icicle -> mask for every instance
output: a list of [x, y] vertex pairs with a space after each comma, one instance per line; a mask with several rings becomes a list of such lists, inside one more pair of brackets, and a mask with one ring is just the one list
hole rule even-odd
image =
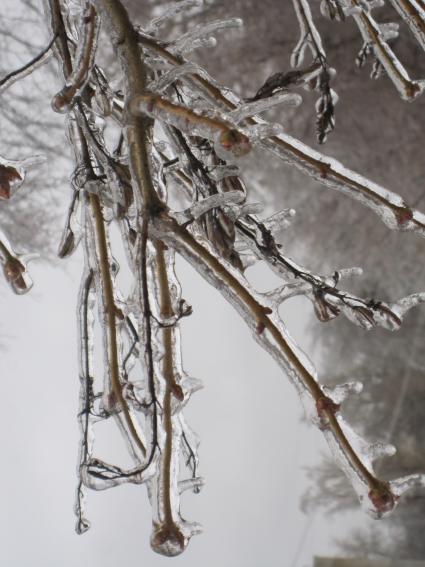
[[202, 477], [198, 477], [189, 479], [179, 481], [178, 485], [179, 493], [181, 494], [186, 491], [189, 490], [195, 493], [199, 493], [201, 489], [205, 484], [205, 479]]
[[93, 380], [93, 332], [95, 297], [93, 273], [88, 267], [87, 248], [85, 248], [85, 267], [82, 278], [80, 289], [78, 307], [79, 337], [79, 356], [80, 390], [79, 422], [81, 438], [80, 443], [78, 473], [78, 482], [76, 493], [75, 513], [77, 517], [76, 530], [78, 534], [83, 534], [90, 528], [90, 524], [85, 515], [85, 497], [82, 474], [84, 468], [92, 457], [93, 439], [93, 423], [92, 414], [94, 401]]
[[292, 221], [296, 214], [296, 210], [289, 208], [274, 214], [266, 219], [261, 221], [265, 228], [272, 233], [273, 236], [275, 236], [283, 230], [287, 229], [291, 225]]
[[360, 267], [353, 267], [349, 268], [344, 268], [340, 269], [335, 272], [336, 278], [336, 283], [337, 283], [342, 279], [361, 276], [363, 275], [363, 269]]
[[276, 308], [286, 300], [293, 297], [300, 295], [305, 295], [311, 292], [311, 284], [304, 282], [293, 282], [287, 283], [275, 290], [261, 294], [268, 305], [269, 303], [274, 310]]
[[[182, 453], [185, 459], [185, 465], [191, 474], [193, 480], [194, 479], [198, 478], [198, 463], [199, 465], [198, 449], [200, 442], [199, 438], [193, 430], [189, 426], [181, 413], [180, 416], [180, 422], [182, 430]], [[193, 492], [197, 495], [200, 491], [200, 487], [195, 485], [193, 488]]]
[[320, 8], [321, 14], [329, 19], [339, 21], [345, 21], [345, 15], [343, 6], [341, 6], [340, 0], [321, 0]]
[[233, 18], [225, 20], [216, 20], [209, 23], [196, 26], [176, 40], [173, 43], [170, 47], [174, 52], [182, 52], [187, 50], [191, 43], [203, 37], [218, 31], [237, 28], [241, 28], [243, 24], [242, 20], [238, 18]]
[[81, 210], [78, 190], [74, 189], [73, 197], [69, 207], [67, 220], [63, 232], [57, 255], [61, 258], [69, 257], [77, 248], [81, 238], [82, 229], [79, 217]]
[[[245, 127], [243, 131], [249, 139], [250, 143], [254, 144], [266, 138], [269, 138], [280, 135], [284, 130], [282, 125], [278, 123], [271, 123], [269, 124], [257, 124], [246, 128]], [[242, 158], [243, 156], [246, 154], [242, 154]]]
[[395, 303], [391, 304], [391, 311], [394, 312], [401, 320], [409, 310], [418, 305], [425, 302], [425, 291], [420, 293], [416, 293], [401, 299]]
[[180, 49], [180, 53], [183, 55], [186, 55], [198, 49], [212, 49], [216, 47], [218, 42], [215, 37], [207, 37], [205, 38], [200, 38], [189, 43], [185, 47]]
[[144, 30], [146, 34], [154, 35], [159, 29], [162, 26], [177, 15], [188, 11], [192, 8], [201, 7], [204, 5], [204, 0], [183, 0], [178, 2], [174, 2], [168, 5], [165, 11], [159, 16], [150, 21], [146, 29]]
[[397, 39], [399, 35], [399, 24], [395, 23], [388, 23], [382, 24], [382, 22], [379, 26], [380, 31], [384, 40], [386, 41], [393, 40]]
[[292, 53], [290, 62], [292, 67], [298, 67], [303, 63], [306, 48], [309, 47], [312, 53], [314, 59], [321, 57], [325, 58], [325, 53], [320, 36], [314, 24], [309, 4], [306, 0], [293, 0], [294, 6], [300, 26], [300, 38]]
[[390, 0], [390, 2], [402, 17], [409, 27], [420, 45], [425, 51], [425, 5], [420, 3], [415, 0]]
[[411, 101], [421, 95], [425, 88], [425, 80], [412, 80], [405, 69], [388, 44], [380, 27], [371, 16], [370, 5], [361, 4], [361, 7], [354, 4], [352, 0], [351, 5], [358, 9], [350, 14], [354, 19], [361, 33], [365, 44], [369, 44], [373, 51], [375, 56], [385, 70], [397, 89], [401, 97], [406, 100]]
[[352, 394], [360, 394], [363, 389], [363, 383], [356, 381], [352, 381], [332, 387], [323, 386], [323, 390], [326, 395], [332, 399], [334, 403], [339, 404], [343, 402]]
[[261, 261], [261, 257], [260, 259], [256, 254], [248, 252], [249, 253], [243, 252], [245, 253], [239, 253], [239, 256], [242, 263], [243, 271], [247, 270], [250, 267], [255, 265], [256, 264]]
[[215, 148], [221, 158], [223, 154], [232, 159], [244, 156], [250, 152], [251, 146], [249, 139], [246, 135], [234, 128], [223, 120], [217, 117], [212, 117], [199, 114], [189, 108], [177, 105], [168, 100], [157, 95], [139, 95], [130, 102], [130, 111], [135, 115], [141, 115], [145, 114], [163, 121], [176, 127], [182, 131], [192, 135], [197, 135], [215, 141]]
[[247, 203], [241, 206], [239, 210], [240, 212], [239, 217], [243, 217], [247, 215], [255, 215], [263, 213], [264, 207], [263, 203]]
[[370, 445], [368, 449], [369, 458], [370, 458], [372, 462], [385, 457], [390, 457], [395, 455], [397, 451], [395, 446], [391, 444], [379, 442], [377, 442]]
[[302, 102], [302, 98], [299, 94], [284, 92], [279, 92], [271, 96], [243, 104], [227, 115], [230, 122], [237, 124], [247, 118], [264, 112], [275, 106], [282, 104], [290, 106], [299, 106]]
[[240, 191], [230, 191], [228, 192], [216, 194], [197, 202], [188, 209], [184, 211], [174, 214], [174, 216], [179, 223], [195, 220], [209, 211], [215, 208], [222, 207], [228, 204], [233, 204], [243, 202], [246, 196]]
[[204, 388], [204, 386], [203, 381], [197, 378], [191, 377], [185, 377], [182, 381], [182, 389], [190, 394], [192, 394]]
[[84, 484], [87, 488], [98, 491], [106, 490], [126, 483], [137, 484], [142, 484], [149, 481], [156, 473], [156, 462], [152, 463], [145, 469], [139, 467], [129, 470], [124, 470], [117, 466], [109, 464], [97, 458], [91, 458], [82, 468], [81, 476]]
[[156, 80], [152, 82], [148, 85], [148, 89], [153, 93], [159, 93], [165, 90], [170, 86], [177, 80], [182, 77], [189, 74], [199, 73], [201, 68], [198, 64], [191, 62], [187, 62], [183, 64], [174, 67], [161, 76]]
[[404, 495], [408, 491], [417, 489], [421, 489], [425, 488], [425, 474], [412, 474], [398, 479], [392, 480], [389, 484], [393, 493], [397, 499]]
[[209, 173], [210, 177], [215, 181], [218, 182], [222, 180], [227, 177], [240, 176], [240, 170], [238, 166], [233, 164], [228, 164], [224, 165], [218, 165], [214, 166], [212, 170]]
[[28, 63], [24, 65], [20, 68], [9, 73], [0, 80], [0, 95], [18, 81], [23, 79], [33, 73], [37, 69], [49, 61], [52, 55], [51, 49], [56, 39], [56, 35], [55, 35], [44, 50], [37, 56]]

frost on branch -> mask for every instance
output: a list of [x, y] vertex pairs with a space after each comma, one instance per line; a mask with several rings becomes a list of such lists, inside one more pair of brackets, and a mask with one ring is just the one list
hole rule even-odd
[[[145, 27], [134, 28], [120, 2], [65, 2], [50, 0], [48, 10], [56, 40], [55, 51], [63, 66], [65, 87], [53, 98], [53, 108], [66, 114], [75, 163], [71, 200], [58, 255], [65, 259], [81, 244], [85, 258], [78, 303], [80, 367], [80, 445], [76, 501], [77, 531], [82, 534], [91, 526], [85, 511], [86, 488], [101, 491], [124, 484], [145, 484], [152, 509], [151, 548], [169, 557], [182, 553], [201, 526], [184, 518], [180, 509], [181, 495], [188, 490], [198, 493], [205, 482], [199, 473], [198, 439], [185, 420], [183, 409], [203, 383], [187, 374], [182, 363], [180, 324], [193, 310], [183, 297], [174, 266], [176, 252], [181, 255], [236, 308], [256, 340], [275, 359], [297, 390], [311, 423], [323, 433], [336, 459], [351, 482], [363, 506], [377, 518], [393, 510], [405, 490], [425, 484], [422, 474], [389, 481], [379, 479], [373, 467], [376, 458], [394, 453], [393, 447], [360, 439], [343, 417], [343, 400], [361, 392], [361, 384], [349, 380], [332, 390], [321, 386], [313, 364], [292, 339], [278, 310], [281, 303], [296, 295], [307, 296], [319, 321], [330, 322], [342, 315], [367, 331], [377, 326], [397, 331], [407, 311], [425, 300], [421, 292], [392, 303], [354, 295], [342, 287], [344, 279], [362, 274], [359, 268], [339, 269], [330, 274], [316, 274], [287, 257], [278, 233], [289, 228], [296, 212], [289, 208], [263, 219], [262, 205], [249, 200], [249, 187], [243, 179], [243, 160], [255, 147], [271, 152], [329, 187], [348, 195], [374, 211], [391, 228], [425, 234], [425, 218], [396, 195], [288, 136], [280, 124], [270, 124], [259, 116], [272, 107], [301, 104], [300, 95], [287, 91], [299, 85], [319, 92], [316, 108], [318, 141], [323, 142], [334, 126], [334, 108], [337, 98], [329, 83], [334, 77], [307, 0], [292, 0], [302, 32], [291, 61], [296, 70], [271, 76], [252, 99], [244, 100], [212, 80], [204, 69], [183, 57], [212, 34], [240, 26], [240, 20], [215, 21], [195, 28], [170, 43], [155, 37], [168, 17], [201, 5], [189, 0], [176, 4]], [[328, 0], [321, 2], [321, 13], [340, 22], [353, 16], [367, 44], [363, 54], [373, 54], [404, 95], [416, 85], [405, 75], [387, 43], [395, 34], [395, 26], [378, 26], [371, 16], [373, 4], [352, 0]], [[18, 294], [29, 287], [24, 259], [1, 237], [0, 258], [6, 278]], [[95, 437], [107, 421], [118, 427], [127, 450], [128, 462], [111, 462], [98, 452]], [[281, 278], [281, 285], [264, 293], [254, 290], [245, 275], [246, 267], [262, 260]], [[100, 24], [114, 47], [122, 74], [117, 81], [99, 67], [96, 51]], [[0, 162], [0, 186], [4, 198], [24, 179], [21, 163]], [[117, 248], [123, 248], [131, 285], [125, 294], [120, 287], [120, 267], [116, 258]], [[95, 366], [95, 332], [102, 334], [102, 360]], [[313, 60], [301, 69], [302, 60], [308, 50]]]

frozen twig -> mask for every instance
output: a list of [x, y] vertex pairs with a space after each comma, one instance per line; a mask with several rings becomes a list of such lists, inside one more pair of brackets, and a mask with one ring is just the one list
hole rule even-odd
[[[344, 7], [348, 15], [352, 16], [358, 27], [364, 41], [364, 45], [372, 50], [375, 56], [385, 70], [397, 89], [401, 97], [407, 101], [411, 101], [421, 95], [425, 88], [425, 80], [412, 80], [403, 66], [389, 45], [385, 37], [382, 26], [378, 25], [371, 13], [372, 9], [368, 4], [359, 0], [343, 0]], [[406, 7], [408, 3], [404, 3]]]
[[21, 67], [9, 73], [0, 80], [0, 94], [6, 90], [16, 82], [26, 77], [41, 66], [48, 61], [51, 55], [51, 49], [57, 38], [57, 34], [56, 32], [45, 48], [35, 57]]
[[[377, 214], [387, 227], [394, 230], [411, 231], [425, 237], [425, 215], [410, 208], [408, 204], [398, 195], [372, 182], [361, 175], [348, 169], [336, 160], [318, 152], [300, 141], [287, 134], [283, 133], [261, 142], [263, 147], [284, 161], [296, 167], [325, 186], [336, 190], [353, 198]], [[197, 74], [191, 77], [194, 84], [220, 107], [234, 111], [242, 101], [232, 93], [232, 99], [222, 93], [219, 89]], [[184, 59], [176, 57], [152, 39], [147, 40], [139, 36], [140, 43], [153, 50], [162, 56], [169, 62], [175, 65], [181, 65], [185, 63]], [[258, 123], [258, 120], [249, 119], [252, 124]]]
[[200, 241], [199, 236], [195, 239], [189, 232], [163, 213], [155, 221], [153, 227], [155, 236], [175, 248], [208, 281], [222, 293], [249, 325], [254, 337], [273, 357], [288, 375], [302, 398], [312, 421], [323, 431], [329, 444], [351, 479], [360, 499], [371, 514], [379, 518], [393, 510], [399, 497], [391, 491], [390, 485], [374, 476], [371, 465], [366, 458], [364, 463], [360, 454], [349, 440], [354, 435], [339, 413], [340, 406], [326, 395], [318, 383], [314, 369], [303, 353], [293, 344], [277, 314], [264, 306], [249, 287], [245, 279], [229, 265], [220, 260]]
[[[285, 256], [275, 234], [288, 227], [294, 213], [290, 208], [259, 221], [260, 205], [247, 202], [247, 190], [232, 159], [248, 154], [255, 142], [329, 187], [349, 195], [376, 212], [389, 227], [425, 235], [425, 216], [411, 209], [401, 198], [283, 133], [280, 128], [257, 117], [275, 104], [300, 102], [298, 96], [284, 91], [289, 85], [311, 86], [322, 93], [318, 108], [320, 142], [333, 126], [333, 105], [336, 100], [329, 86], [331, 71], [307, 0], [293, 0], [303, 34], [293, 60], [298, 65], [307, 46], [314, 58], [310, 66], [291, 75], [270, 77], [252, 100], [244, 101], [209, 78], [201, 67], [187, 62], [181, 54], [204, 41], [207, 34], [236, 25], [237, 21], [222, 21], [195, 28], [173, 43], [161, 42], [133, 25], [120, 0], [97, 0], [72, 13], [61, 0], [48, 0], [52, 25], [55, 35], [55, 53], [62, 62], [66, 87], [53, 99], [55, 108], [68, 110], [69, 136], [76, 162], [72, 183], [74, 190], [59, 254], [67, 257], [82, 240], [85, 248], [85, 263], [79, 301], [80, 345], [80, 422], [81, 436], [76, 511], [79, 534], [90, 527], [84, 512], [84, 486], [99, 491], [127, 483], [147, 485], [153, 516], [152, 549], [166, 555], [177, 555], [185, 549], [191, 537], [201, 530], [198, 524], [185, 521], [180, 512], [180, 494], [189, 488], [198, 493], [203, 482], [198, 471], [198, 440], [184, 420], [183, 409], [201, 382], [186, 375], [181, 361], [180, 320], [193, 312], [183, 298], [174, 268], [175, 252], [180, 254], [229, 301], [246, 322], [257, 342], [267, 350], [289, 377], [303, 401], [310, 421], [320, 429], [367, 510], [379, 518], [393, 510], [403, 490], [425, 484], [422, 474], [386, 482], [373, 471], [373, 460], [395, 452], [391, 446], [369, 443], [354, 433], [341, 415], [341, 404], [347, 396], [359, 393], [361, 386], [351, 380], [333, 389], [320, 386], [314, 366], [290, 337], [278, 312], [280, 302], [299, 293], [308, 296], [320, 321], [328, 321], [341, 314], [366, 329], [379, 325], [395, 331], [409, 309], [425, 301], [423, 292], [388, 304], [373, 299], [365, 300], [338, 288], [341, 278], [360, 274], [359, 269], [342, 270], [324, 276], [311, 273]], [[132, 463], [126, 467], [109, 463], [94, 454], [94, 427], [108, 418], [115, 421], [125, 439]], [[122, 81], [113, 89], [95, 59], [100, 20], [120, 62]], [[243, 274], [251, 258], [265, 260], [283, 280], [281, 287], [266, 293], [255, 292]], [[371, 4], [326, 0], [321, 9], [336, 20], [352, 14], [372, 34]], [[117, 286], [119, 266], [114, 257], [113, 225], [118, 226], [132, 285], [126, 298]], [[16, 284], [26, 271], [21, 259], [1, 239], [0, 256], [7, 277]], [[92, 359], [96, 302], [103, 343], [103, 380], [99, 389]], [[168, 192], [168, 182], [177, 179], [184, 187], [188, 202], [182, 212], [172, 212]], [[7, 162], [1, 164], [3, 193], [23, 179], [19, 169]], [[110, 120], [118, 131], [118, 142], [110, 150], [103, 132]], [[395, 30], [387, 26], [376, 31], [384, 51]], [[171, 6], [171, 14], [199, 4], [190, 0]], [[165, 14], [145, 28], [153, 34], [161, 27]], [[189, 470], [189, 478], [180, 478], [180, 467]], [[407, 80], [394, 60], [390, 61], [401, 77]]]
[[425, 4], [420, 0], [390, 0], [391, 3], [403, 18], [411, 30], [424, 51], [425, 49]]
[[66, 83], [62, 90], [53, 97], [52, 104], [53, 109], [58, 112], [65, 112], [69, 110], [76, 96], [82, 92], [90, 76], [95, 56], [97, 38], [99, 27], [99, 21], [94, 6], [88, 1], [81, 19], [82, 33], [82, 37], [79, 43], [73, 73], [67, 77]]

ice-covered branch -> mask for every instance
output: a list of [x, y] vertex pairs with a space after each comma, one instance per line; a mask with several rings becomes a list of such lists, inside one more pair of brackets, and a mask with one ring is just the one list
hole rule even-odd
[[0, 260], [5, 278], [15, 293], [21, 295], [28, 292], [33, 285], [33, 283], [28, 273], [26, 265], [27, 260], [34, 256], [18, 255], [13, 249], [5, 236], [0, 231]]
[[140, 95], [132, 100], [130, 104], [130, 110], [134, 115], [139, 116], [145, 114], [153, 118], [156, 118], [178, 128], [182, 131], [193, 135], [197, 135], [216, 142], [217, 151], [226, 154], [228, 153], [235, 157], [242, 157], [249, 153], [251, 149], [251, 145], [248, 137], [230, 124], [218, 117], [200, 114], [186, 107], [174, 103], [158, 95], [149, 94], [147, 95]]
[[94, 62], [97, 43], [97, 37], [100, 23], [94, 7], [91, 2], [88, 2], [81, 18], [82, 36], [79, 43], [75, 60], [73, 73], [67, 77], [66, 83], [62, 90], [53, 97], [52, 104], [53, 109], [58, 112], [65, 112], [69, 110], [76, 96], [81, 93], [90, 77], [90, 73], [92, 69]]
[[207, 37], [212, 33], [222, 30], [240, 28], [243, 24], [242, 20], [238, 18], [233, 18], [226, 20], [221, 19], [213, 21], [206, 24], [202, 24], [195, 26], [169, 45], [169, 49], [177, 53], [184, 53], [190, 50], [192, 44], [200, 39]]
[[[320, 153], [284, 132], [261, 142], [263, 147], [284, 161], [296, 167], [322, 184], [329, 188], [335, 189], [353, 198], [377, 214], [387, 227], [394, 230], [411, 231], [425, 237], [425, 215], [412, 209], [400, 196], [373, 182], [361, 175], [348, 169], [335, 159]], [[220, 108], [234, 111], [241, 103], [240, 98], [233, 93], [229, 96], [200, 76], [196, 74], [191, 77], [194, 85]], [[185, 63], [184, 59], [176, 57], [152, 39], [148, 39], [139, 37], [139, 41], [146, 47], [161, 55], [169, 62], [175, 65], [181, 65]], [[252, 124], [258, 123], [258, 119], [250, 119]]]
[[298, 43], [294, 49], [291, 56], [291, 63], [292, 67], [299, 67], [303, 61], [306, 48], [309, 47], [313, 57], [313, 62], [320, 65], [321, 70], [316, 77], [311, 78], [306, 84], [320, 93], [320, 97], [316, 104], [316, 120], [317, 136], [319, 143], [325, 143], [328, 134], [335, 128], [335, 115], [334, 106], [338, 100], [338, 96], [330, 86], [330, 81], [335, 71], [329, 67], [320, 35], [313, 20], [308, 0], [293, 0], [295, 11], [299, 22], [301, 35]]
[[49, 60], [51, 53], [51, 49], [57, 38], [57, 34], [56, 32], [45, 48], [36, 56], [21, 67], [9, 73], [0, 80], [0, 94], [6, 90], [16, 82], [25, 78]]
[[[343, 314], [366, 329], [379, 325], [395, 331], [409, 309], [425, 301], [423, 292], [391, 304], [360, 298], [339, 288], [340, 278], [359, 274], [359, 269], [341, 270], [326, 276], [313, 274], [285, 256], [274, 235], [289, 224], [294, 214], [291, 208], [260, 221], [258, 204], [246, 202], [248, 192], [233, 161], [249, 153], [255, 143], [307, 173], [326, 186], [348, 194], [376, 212], [389, 227], [425, 235], [425, 216], [411, 209], [403, 199], [295, 140], [258, 116], [278, 103], [298, 104], [300, 97], [284, 90], [295, 85], [310, 86], [320, 91], [318, 113], [321, 142], [332, 127], [334, 97], [328, 83], [332, 73], [307, 0], [293, 0], [302, 32], [293, 62], [297, 64], [308, 47], [314, 59], [309, 67], [270, 78], [250, 101], [243, 100], [211, 79], [199, 65], [187, 62], [182, 55], [215, 31], [239, 25], [237, 20], [217, 21], [194, 29], [172, 43], [163, 42], [149, 35], [156, 32], [167, 18], [167, 12], [143, 29], [134, 26], [120, 0], [99, 0], [81, 3], [82, 10], [71, 11], [61, 0], [48, 0], [55, 39], [55, 53], [63, 64], [65, 87], [54, 99], [56, 108], [68, 110], [69, 137], [76, 161], [72, 182], [73, 192], [59, 253], [62, 258], [71, 254], [81, 241], [85, 247], [85, 264], [79, 299], [80, 348], [80, 424], [81, 434], [77, 499], [77, 531], [84, 532], [90, 527], [84, 513], [84, 487], [103, 490], [125, 483], [146, 484], [153, 511], [152, 548], [159, 553], [177, 556], [200, 527], [181, 518], [180, 494], [189, 488], [198, 493], [203, 481], [198, 472], [198, 440], [185, 421], [182, 411], [193, 393], [200, 388], [200, 381], [188, 376], [182, 366], [180, 343], [180, 320], [191, 313], [191, 307], [184, 301], [174, 267], [175, 252], [182, 254], [208, 282], [217, 288], [248, 324], [256, 341], [273, 357], [292, 381], [312, 421], [323, 433], [366, 508], [378, 518], [393, 510], [403, 489], [424, 484], [422, 475], [387, 482], [380, 480], [373, 470], [373, 459], [392, 453], [392, 447], [369, 443], [356, 435], [341, 416], [341, 404], [348, 395], [360, 392], [360, 384], [349, 381], [333, 390], [320, 386], [314, 366], [289, 336], [278, 310], [280, 302], [299, 293], [312, 300], [317, 317], [324, 322]], [[129, 467], [109, 462], [94, 454], [94, 428], [105, 420], [114, 420], [123, 435], [131, 461]], [[354, 0], [348, 11], [347, 0], [325, 0], [321, 11], [338, 20], [352, 14], [369, 33], [375, 32], [386, 53], [387, 39], [395, 33], [393, 27], [374, 27], [368, 4]], [[243, 274], [251, 258], [265, 260], [282, 279], [282, 285], [267, 293], [256, 293]], [[122, 78], [113, 88], [96, 60], [96, 44], [100, 20], [119, 61]], [[26, 267], [8, 245], [0, 241], [0, 259], [11, 284], [19, 286]], [[24, 178], [18, 166], [0, 162], [0, 188], [5, 197]], [[131, 285], [126, 297], [119, 288], [118, 264], [114, 256], [116, 238], [124, 247]], [[167, 186], [176, 180], [184, 185], [186, 202], [180, 212], [173, 212]], [[96, 376], [93, 355], [94, 333], [99, 326], [103, 340], [103, 381]], [[198, 1], [188, 0], [172, 6], [168, 15], [198, 6]], [[113, 123], [114, 143], [110, 143], [104, 129]], [[189, 478], [179, 477], [183, 465], [189, 470]], [[389, 61], [407, 82], [396, 61]], [[118, 227], [119, 235], [112, 237], [114, 227]]]
[[204, 0], [180, 0], [182, 1], [175, 2], [168, 5], [166, 10], [159, 16], [153, 19], [148, 25], [145, 30], [146, 33], [154, 35], [160, 28], [162, 26], [177, 15], [188, 11], [192, 8], [202, 6]]
[[86, 517], [84, 508], [85, 498], [82, 475], [90, 460], [92, 455], [93, 435], [91, 414], [93, 410], [94, 396], [93, 383], [94, 377], [92, 356], [93, 352], [93, 341], [94, 307], [95, 301], [93, 272], [88, 266], [88, 249], [86, 243], [85, 250], [85, 269], [83, 273], [78, 304], [79, 341], [80, 400], [79, 422], [81, 435], [78, 474], [79, 480], [77, 485], [75, 510], [77, 518], [76, 530], [80, 535], [90, 529], [90, 523]]
[[397, 89], [402, 98], [408, 101], [412, 101], [420, 95], [421, 95], [425, 88], [425, 80], [412, 80], [403, 66], [389, 45], [385, 37], [382, 25], [378, 25], [371, 13], [371, 7], [359, 0], [344, 0], [344, 6], [348, 14], [352, 16], [356, 23], [363, 38], [365, 46], [370, 47], [377, 59], [385, 70]]
[[421, 46], [424, 51], [425, 49], [425, 6], [421, 0], [390, 0], [391, 3], [403, 18]]
[[153, 234], [174, 248], [208, 281], [228, 300], [248, 324], [256, 341], [266, 349], [290, 378], [301, 397], [311, 421], [322, 430], [337, 460], [351, 481], [363, 505], [375, 517], [381, 517], [393, 510], [398, 501], [398, 495], [392, 492], [390, 484], [380, 480], [373, 474], [372, 461], [378, 457], [371, 445], [357, 436], [351, 429], [340, 414], [340, 405], [324, 392], [317, 381], [316, 373], [311, 363], [292, 341], [277, 313], [264, 306], [256, 294], [239, 272], [223, 261], [218, 259], [198, 234], [195, 239], [187, 229], [178, 225], [173, 219], [162, 213], [153, 221]]

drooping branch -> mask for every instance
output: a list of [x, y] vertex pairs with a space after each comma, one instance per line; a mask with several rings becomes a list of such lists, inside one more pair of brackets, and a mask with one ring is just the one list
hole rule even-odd
[[232, 267], [217, 259], [200, 240], [199, 235], [195, 238], [184, 228], [163, 213], [155, 219], [153, 226], [154, 235], [175, 248], [208, 281], [221, 292], [246, 321], [250, 328], [256, 341], [264, 347], [285, 371], [302, 397], [310, 418], [323, 431], [332, 450], [336, 451], [361, 500], [370, 499], [365, 505], [369, 511], [379, 517], [392, 510], [397, 502], [399, 494], [392, 493], [390, 484], [377, 479], [373, 474], [371, 464], [363, 461], [349, 440], [349, 428], [339, 414], [339, 405], [323, 392], [317, 381], [314, 370], [305, 355], [297, 349], [287, 334], [277, 314], [273, 313], [258, 300], [246, 281]]
[[[64, 68], [65, 87], [60, 93], [67, 101], [62, 107], [69, 115], [70, 137], [76, 161], [71, 202], [60, 253], [65, 257], [75, 249], [83, 232], [87, 260], [80, 297], [81, 335], [81, 443], [77, 497], [78, 531], [89, 528], [83, 512], [83, 485], [100, 491], [124, 483], [147, 484], [153, 511], [152, 549], [173, 556], [183, 551], [199, 527], [181, 518], [179, 494], [188, 487], [197, 493], [203, 481], [197, 475], [197, 439], [184, 420], [182, 410], [200, 382], [186, 376], [181, 363], [179, 320], [192, 312], [184, 301], [174, 269], [174, 252], [178, 252], [229, 301], [247, 323], [256, 341], [272, 355], [294, 384], [303, 401], [312, 422], [322, 430], [336, 458], [369, 511], [379, 518], [392, 510], [405, 489], [425, 484], [423, 474], [387, 482], [377, 478], [371, 461], [394, 450], [389, 446], [371, 445], [354, 434], [341, 415], [340, 405], [347, 395], [361, 391], [358, 383], [349, 382], [333, 390], [320, 386], [313, 365], [291, 339], [278, 312], [278, 301], [300, 291], [312, 299], [318, 317], [327, 321], [343, 311], [368, 328], [378, 324], [397, 329], [406, 310], [425, 299], [420, 293], [392, 305], [363, 300], [336, 287], [341, 273], [318, 277], [286, 257], [273, 237], [273, 223], [286, 224], [290, 213], [261, 221], [255, 216], [259, 208], [245, 202], [247, 192], [232, 158], [240, 158], [256, 143], [325, 184], [357, 199], [376, 212], [389, 227], [425, 234], [425, 217], [409, 208], [400, 197], [344, 168], [340, 163], [310, 149], [261, 119], [258, 115], [280, 102], [299, 103], [298, 95], [271, 91], [269, 95], [245, 102], [213, 81], [199, 66], [187, 63], [181, 54], [205, 41], [205, 33], [234, 26], [236, 21], [214, 22], [167, 44], [149, 36], [146, 30], [158, 29], [162, 18], [144, 31], [134, 27], [120, 0], [86, 1], [83, 17], [70, 14], [60, 0], [49, 0], [56, 39], [56, 52]], [[129, 468], [107, 463], [92, 453], [91, 426], [113, 417], [125, 438], [133, 464]], [[263, 259], [285, 278], [283, 287], [265, 294], [255, 293], [243, 275], [245, 248], [255, 257]], [[308, 82], [328, 70], [323, 47], [306, 0], [294, 0], [313, 58], [318, 60], [298, 80]], [[120, 62], [124, 85], [112, 88], [96, 61], [96, 39], [100, 18]], [[91, 357], [91, 330], [93, 299], [95, 290], [104, 342], [104, 378], [102, 391], [95, 391]], [[133, 285], [127, 297], [122, 296], [117, 282], [118, 265], [114, 257], [110, 226], [118, 225]], [[190, 203], [182, 212], [170, 212], [167, 190], [168, 171], [184, 183]], [[110, 151], [102, 133], [108, 119], [119, 129], [118, 143]], [[191, 477], [179, 481], [180, 453], [184, 455]], [[236, 155], [220, 154], [220, 145], [237, 146]], [[329, 0], [326, 4], [337, 17], [340, 5], [339, 0]], [[350, 16], [370, 15], [363, 2]], [[93, 92], [99, 91], [104, 100], [92, 107]], [[161, 139], [156, 138], [155, 120], [161, 123]], [[71, 35], [82, 38], [79, 48]], [[79, 230], [77, 221], [83, 215], [84, 221]], [[378, 37], [386, 44], [387, 35]]]
[[372, 16], [370, 7], [365, 8], [365, 3], [358, 0], [344, 0], [346, 6], [357, 25], [362, 35], [364, 41], [366, 45], [370, 46], [374, 54], [393, 82], [399, 93], [405, 100], [411, 101], [421, 95], [425, 88], [425, 81], [412, 80], [403, 66], [396, 56], [384, 37], [381, 29]]
[[424, 51], [425, 51], [425, 4], [420, 0], [390, 0], [391, 3], [405, 21], [410, 28], [413, 34]]
[[307, 0], [293, 0], [295, 11], [299, 22], [301, 35], [300, 39], [293, 51], [291, 57], [291, 65], [294, 67], [299, 67], [303, 61], [306, 48], [309, 47], [312, 53], [314, 62], [319, 64], [321, 68], [320, 74], [309, 82], [310, 87], [320, 92], [320, 98], [316, 104], [317, 119], [316, 120], [318, 143], [325, 143], [328, 134], [335, 128], [335, 115], [334, 106], [339, 98], [330, 86], [331, 77], [335, 74], [334, 70], [329, 67], [320, 35], [314, 23], [309, 4]]
[[55, 33], [47, 45], [41, 52], [28, 62], [21, 67], [10, 72], [0, 80], [0, 94], [6, 90], [16, 82], [26, 77], [45, 63], [47, 62], [50, 56], [50, 52], [53, 45], [57, 38], [58, 33]]
[[67, 78], [66, 83], [62, 90], [53, 97], [52, 102], [53, 109], [58, 112], [66, 112], [71, 106], [75, 97], [83, 91], [86, 84], [89, 79], [94, 62], [96, 49], [97, 38], [99, 27], [99, 19], [92, 4], [89, 1], [81, 18], [82, 36], [78, 45], [78, 49], [74, 59], [74, 70]]

